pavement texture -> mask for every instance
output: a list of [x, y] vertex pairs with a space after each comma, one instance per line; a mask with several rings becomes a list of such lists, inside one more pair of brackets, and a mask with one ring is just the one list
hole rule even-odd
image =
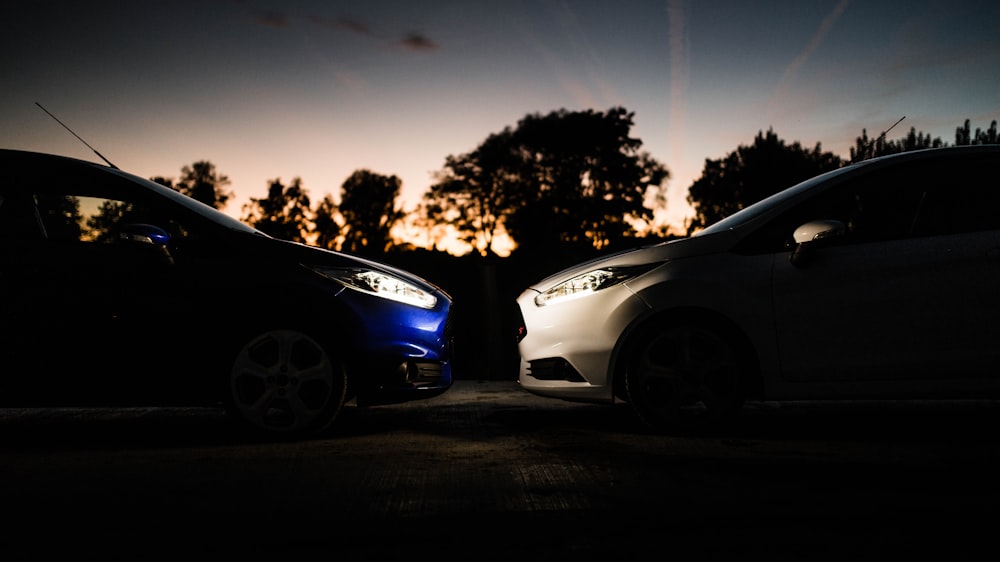
[[997, 402], [947, 403], [751, 404], [728, 429], [678, 436], [652, 433], [638, 424], [626, 405], [576, 404], [529, 395], [511, 381], [460, 380], [444, 395], [419, 402], [367, 408], [348, 407], [329, 433], [298, 442], [259, 442], [237, 436], [219, 410], [181, 408], [0, 410], [0, 500], [7, 522], [0, 527], [0, 560], [296, 560], [612, 560], [655, 559], [844, 560], [973, 560], [995, 543], [1000, 495], [1000, 441], [995, 437], [1000, 408]]

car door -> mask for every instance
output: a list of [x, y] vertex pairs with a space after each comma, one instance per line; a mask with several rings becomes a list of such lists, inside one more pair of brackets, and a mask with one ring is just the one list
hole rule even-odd
[[[5, 394], [23, 397], [27, 402], [76, 404], [128, 402], [143, 386], [143, 377], [158, 364], [156, 326], [164, 326], [167, 301], [161, 297], [170, 286], [171, 266], [158, 247], [136, 243], [122, 243], [114, 234], [116, 212], [124, 202], [114, 199], [57, 192], [50, 185], [43, 190], [20, 190], [25, 207], [17, 211], [25, 227], [17, 239], [8, 238], [0, 249], [0, 276], [3, 294], [9, 305], [3, 307], [2, 320], [11, 335], [7, 352], [14, 363], [24, 365], [15, 376], [4, 375], [1, 382]], [[151, 368], [135, 368], [144, 363]]]
[[797, 209], [798, 216], [842, 220], [848, 233], [815, 251], [806, 265], [795, 266], [784, 253], [774, 261], [773, 289], [776, 332], [783, 376], [789, 380], [814, 381], [957, 381], [998, 376], [1000, 330], [996, 318], [1000, 302], [1000, 225], [997, 220], [1000, 192], [981, 182], [988, 161], [938, 161], [908, 164], [905, 168], [882, 170], [850, 180], [806, 205], [808, 212]]

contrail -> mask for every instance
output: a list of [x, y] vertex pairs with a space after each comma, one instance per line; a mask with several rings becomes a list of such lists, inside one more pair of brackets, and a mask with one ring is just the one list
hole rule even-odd
[[669, 76], [669, 103], [670, 127], [669, 142], [671, 147], [680, 146], [685, 136], [685, 115], [686, 111], [685, 92], [688, 86], [689, 62], [689, 51], [683, 0], [668, 0], [667, 5], [669, 44], [669, 59], [670, 63]]
[[831, 13], [826, 16], [821, 23], [818, 29], [804, 48], [792, 61], [785, 69], [778, 83], [775, 93], [775, 97], [776, 101], [781, 99], [787, 86], [794, 78], [800, 68], [805, 64], [812, 54], [822, 43], [831, 28], [844, 11], [849, 3], [849, 0], [840, 0]]

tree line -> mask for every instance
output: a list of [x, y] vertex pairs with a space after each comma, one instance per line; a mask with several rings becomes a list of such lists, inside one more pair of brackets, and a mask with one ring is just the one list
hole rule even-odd
[[[642, 140], [631, 135], [635, 114], [617, 106], [603, 112], [562, 110], [525, 115], [516, 125], [491, 134], [471, 152], [448, 156], [416, 209], [406, 214], [397, 201], [403, 184], [398, 177], [360, 168], [341, 184], [338, 203], [329, 193], [314, 205], [300, 177], [285, 185], [278, 179], [270, 180], [265, 195], [242, 206], [241, 220], [272, 236], [371, 257], [381, 257], [419, 249], [393, 238], [393, 228], [405, 222], [424, 233], [435, 249], [451, 233], [467, 244], [473, 254], [495, 256], [495, 244], [502, 236], [512, 241], [520, 254], [583, 256], [671, 238], [667, 225], [654, 225], [654, 212], [665, 207], [665, 185], [670, 176], [668, 168], [642, 149]], [[945, 141], [912, 129], [904, 137], [891, 141], [884, 132], [872, 140], [864, 129], [846, 160], [815, 145], [810, 148], [780, 139], [773, 130], [759, 131], [752, 144], [740, 146], [720, 159], [706, 159], [701, 176], [689, 187], [687, 199], [694, 213], [682, 228], [688, 235], [758, 200], [808, 178], [858, 160], [917, 149], [947, 146]], [[157, 176], [152, 180], [222, 210], [233, 198], [229, 179], [207, 160], [183, 167], [178, 180]], [[969, 119], [956, 129], [954, 145], [1000, 143], [995, 119], [987, 129], [972, 129]]]

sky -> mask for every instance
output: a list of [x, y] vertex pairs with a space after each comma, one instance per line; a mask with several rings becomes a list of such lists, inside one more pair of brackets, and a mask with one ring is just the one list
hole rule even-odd
[[[186, 0], [60, 2], [38, 1], [5, 6], [5, 33], [0, 36], [0, 146], [99, 160], [95, 150], [124, 170], [143, 176], [179, 178], [181, 168], [206, 159], [228, 178], [236, 198], [223, 210], [239, 218], [250, 198], [263, 198], [275, 178], [286, 185], [298, 177], [314, 202], [329, 194], [339, 199], [340, 186], [354, 171], [363, 169], [402, 179], [401, 207], [410, 211], [420, 200], [449, 156], [470, 153], [484, 140], [530, 114], [622, 108], [634, 113], [632, 133], [645, 151], [668, 168], [667, 206], [658, 219], [679, 229], [691, 212], [686, 200], [688, 188], [700, 176], [706, 159], [720, 159], [770, 129], [784, 140], [846, 156], [864, 129], [872, 138], [904, 118], [886, 137], [898, 139], [913, 129], [953, 144], [955, 129], [967, 120], [983, 130], [1000, 117], [1000, 3], [990, 0], [810, 0], [618, 0], [392, 1]], [[45, 112], [49, 111], [89, 145], [90, 149]]]

